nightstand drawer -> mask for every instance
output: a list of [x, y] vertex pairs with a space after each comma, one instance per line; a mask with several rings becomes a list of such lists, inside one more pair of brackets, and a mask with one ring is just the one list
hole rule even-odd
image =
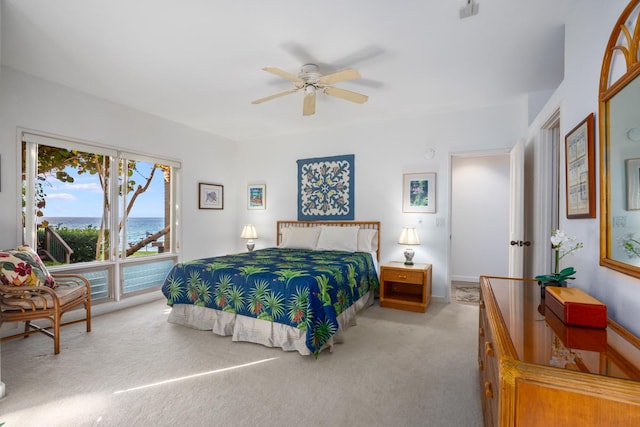
[[422, 283], [424, 279], [424, 273], [420, 271], [404, 271], [389, 269], [383, 269], [383, 280], [388, 281], [407, 283]]

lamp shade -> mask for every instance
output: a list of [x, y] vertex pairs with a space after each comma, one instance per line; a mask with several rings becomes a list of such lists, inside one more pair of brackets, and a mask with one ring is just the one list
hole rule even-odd
[[249, 224], [244, 226], [240, 237], [243, 239], [257, 239], [258, 237], [257, 232], [254, 225], [253, 224]]
[[397, 243], [405, 245], [419, 245], [420, 243], [418, 235], [415, 227], [405, 227], [402, 232]]

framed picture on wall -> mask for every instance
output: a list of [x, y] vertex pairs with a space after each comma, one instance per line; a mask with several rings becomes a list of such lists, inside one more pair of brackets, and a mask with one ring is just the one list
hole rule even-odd
[[223, 209], [224, 196], [223, 191], [223, 185], [217, 184], [199, 183], [199, 209]]
[[567, 219], [584, 218], [595, 218], [595, 164], [594, 131], [594, 114], [592, 113], [565, 136], [566, 213]]
[[247, 208], [251, 210], [262, 210], [266, 209], [266, 184], [258, 184], [254, 185], [248, 185], [248, 203]]
[[410, 213], [436, 213], [436, 173], [411, 173], [403, 175], [403, 212]]

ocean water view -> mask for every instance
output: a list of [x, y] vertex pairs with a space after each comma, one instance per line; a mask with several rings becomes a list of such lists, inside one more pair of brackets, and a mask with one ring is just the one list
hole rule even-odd
[[[157, 232], [164, 228], [164, 217], [129, 217], [127, 231], [127, 243], [136, 243], [148, 236]], [[42, 217], [42, 220], [48, 221], [49, 225], [56, 228], [81, 229], [90, 228], [99, 228], [101, 218], [97, 217]], [[153, 251], [157, 249], [149, 244], [148, 250]], [[159, 241], [165, 240], [161, 237]]]

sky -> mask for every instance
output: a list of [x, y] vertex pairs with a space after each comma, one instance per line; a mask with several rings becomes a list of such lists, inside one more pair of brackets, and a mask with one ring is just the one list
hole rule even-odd
[[[102, 190], [99, 182], [98, 175], [83, 174], [78, 176], [73, 169], [66, 169], [69, 174], [74, 177], [74, 183], [66, 183], [58, 181], [55, 177], [50, 177], [44, 185], [44, 191], [46, 195], [46, 206], [43, 211], [45, 217], [102, 217]], [[164, 191], [163, 174], [156, 171], [153, 181], [147, 191], [138, 197], [130, 214], [131, 217], [164, 217]], [[152, 164], [144, 162], [137, 162], [138, 169], [146, 177], [150, 170]], [[134, 173], [133, 180], [141, 184], [145, 181], [143, 177]]]

